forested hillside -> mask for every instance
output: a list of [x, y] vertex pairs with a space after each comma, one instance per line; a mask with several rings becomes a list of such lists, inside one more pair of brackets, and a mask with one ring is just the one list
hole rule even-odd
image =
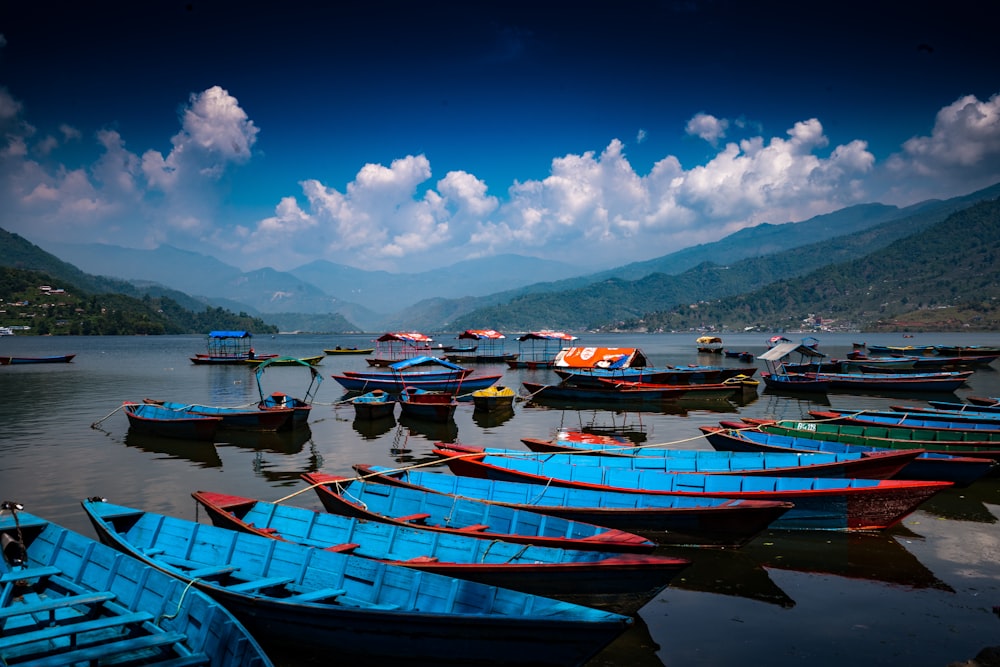
[[708, 303], [685, 304], [620, 323], [620, 328], [635, 330], [685, 330], [695, 328], [738, 330], [748, 327], [767, 329], [795, 328], [821, 320], [829, 328], [872, 330], [995, 330], [1000, 328], [1000, 199], [968, 207], [920, 233], [898, 241], [866, 257], [826, 267], [798, 279], [780, 281], [748, 293]]
[[202, 312], [194, 312], [184, 308], [171, 298], [146, 296], [140, 299], [112, 292], [89, 293], [44, 273], [0, 266], [0, 326], [28, 326], [24, 334], [47, 335], [51, 334], [76, 335], [141, 335], [202, 333], [215, 329], [247, 330], [256, 333], [277, 333], [277, 328], [245, 313], [236, 314], [222, 309], [206, 307]]
[[[872, 262], [881, 262], [882, 249], [899, 240], [917, 233], [943, 221], [956, 210], [963, 210], [969, 206], [968, 200], [950, 200], [922, 205], [915, 214], [881, 224], [866, 230], [789, 250], [722, 265], [705, 263], [678, 275], [655, 274], [636, 281], [608, 280], [579, 289], [561, 292], [525, 294], [502, 304], [495, 304], [466, 313], [451, 322], [451, 327], [457, 330], [487, 326], [503, 330], [526, 330], [545, 327], [573, 330], [624, 328], [641, 329], [647, 313], [686, 311], [692, 305], [756, 292], [762, 286], [807, 275], [823, 267], [865, 258]], [[690, 318], [675, 328], [685, 329], [703, 326]], [[816, 303], [814, 308], [821, 310], [824, 304]]]

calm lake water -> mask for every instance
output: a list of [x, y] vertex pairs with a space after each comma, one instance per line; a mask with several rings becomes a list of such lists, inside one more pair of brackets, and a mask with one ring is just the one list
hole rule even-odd
[[[299, 474], [315, 470], [350, 475], [355, 462], [397, 466], [432, 461], [435, 440], [520, 449], [522, 437], [550, 437], [560, 427], [611, 427], [625, 430], [644, 443], [671, 443], [684, 448], [709, 449], [696, 427], [743, 415], [800, 419], [811, 409], [885, 408], [893, 404], [925, 405], [928, 397], [833, 394], [817, 401], [769, 394], [766, 390], [744, 404], [702, 409], [665, 408], [663, 412], [626, 412], [597, 409], [575, 410], [517, 402], [513, 414], [503, 418], [480, 417], [467, 402], [459, 407], [453, 423], [445, 426], [417, 422], [356, 424], [352, 407], [340, 404], [345, 392], [329, 375], [367, 367], [364, 357], [326, 357], [319, 368], [324, 376], [307, 433], [241, 436], [208, 445], [130, 436], [120, 403], [144, 397], [228, 406], [256, 403], [258, 392], [252, 369], [236, 366], [210, 367], [191, 364], [189, 357], [205, 350], [204, 336], [148, 337], [14, 337], [0, 337], [0, 354], [31, 356], [76, 353], [73, 364], [0, 367], [0, 454], [0, 499], [22, 502], [27, 510], [90, 536], [95, 535], [79, 504], [84, 497], [102, 496], [116, 503], [203, 521], [190, 494], [196, 490], [210, 490], [275, 501], [305, 489]], [[941, 666], [969, 659], [986, 646], [1000, 645], [1000, 479], [994, 478], [937, 495], [893, 530], [883, 534], [767, 533], [739, 550], [661, 549], [695, 562], [640, 612], [636, 625], [590, 663], [596, 665], [913, 665]], [[641, 347], [654, 365], [704, 363], [744, 366], [738, 360], [698, 357], [691, 334], [584, 336], [580, 344]], [[890, 345], [973, 344], [1000, 346], [1000, 335], [919, 334], [906, 340], [899, 334], [821, 334], [819, 348], [831, 357], [844, 357], [855, 342]], [[308, 357], [336, 345], [368, 347], [373, 336], [280, 335], [255, 337], [256, 351]], [[275, 366], [263, 375], [264, 389], [302, 396], [309, 382], [306, 369]], [[967, 395], [1000, 396], [1000, 370], [995, 365], [976, 372], [968, 387], [940, 398], [955, 401]], [[521, 381], [556, 382], [551, 371], [511, 371], [502, 366], [482, 366], [482, 372], [505, 373], [501, 383], [523, 391]], [[725, 336], [727, 349], [763, 353], [768, 333]], [[280, 665], [329, 664], [331, 655], [274, 655]], [[321, 510], [313, 491], [294, 496], [286, 502]], [[438, 343], [453, 344], [453, 336], [439, 336]]]

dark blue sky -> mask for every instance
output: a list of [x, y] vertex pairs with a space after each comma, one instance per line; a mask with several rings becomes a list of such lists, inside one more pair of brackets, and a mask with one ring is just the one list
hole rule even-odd
[[[912, 4], [843, 2], [370, 2], [311, 4], [155, 1], [70, 4], [47, 2], [0, 4], [0, 118], [6, 137], [0, 196], [11, 217], [2, 226], [42, 245], [45, 238], [148, 246], [165, 242], [218, 255], [239, 266], [288, 268], [317, 259], [406, 271], [504, 251], [610, 265], [657, 256], [764, 221], [787, 222], [868, 200], [904, 204], [923, 198], [957, 195], [1000, 180], [997, 111], [1000, 47], [983, 3]], [[598, 260], [587, 247], [598, 243], [608, 252]]]

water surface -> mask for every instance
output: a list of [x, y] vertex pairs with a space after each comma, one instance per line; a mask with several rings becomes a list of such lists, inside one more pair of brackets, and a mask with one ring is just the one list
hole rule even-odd
[[[0, 497], [23, 503], [27, 510], [90, 536], [95, 536], [79, 504], [84, 497], [100, 496], [125, 505], [202, 521], [190, 493], [205, 489], [321, 509], [314, 492], [302, 493], [301, 473], [316, 471], [350, 475], [355, 462], [392, 466], [434, 464], [433, 446], [436, 441], [519, 448], [521, 437], [549, 437], [559, 428], [618, 429], [640, 442], [707, 450], [696, 427], [743, 415], [800, 419], [811, 409], [885, 408], [894, 404], [926, 405], [927, 396], [831, 395], [812, 399], [774, 395], [764, 391], [743, 403], [664, 407], [662, 411], [579, 410], [517, 402], [512, 415], [474, 415], [472, 403], [462, 403], [450, 425], [391, 420], [374, 424], [358, 423], [331, 373], [368, 367], [362, 356], [326, 357], [319, 367], [324, 377], [307, 432], [284, 434], [231, 434], [210, 445], [130, 435], [120, 403], [145, 397], [226, 406], [255, 404], [259, 395], [252, 368], [192, 365], [188, 357], [205, 349], [204, 336], [140, 337], [0, 337], [0, 354], [31, 356], [77, 353], [73, 364], [0, 367]], [[662, 549], [692, 559], [695, 563], [641, 611], [636, 626], [592, 661], [592, 665], [844, 665], [941, 665], [969, 659], [986, 646], [1000, 645], [1000, 621], [993, 609], [1000, 604], [1000, 480], [991, 479], [935, 496], [893, 530], [881, 534], [767, 533], [740, 550]], [[581, 344], [641, 347], [654, 365], [704, 363], [744, 366], [740, 361], [696, 354], [693, 334], [583, 336]], [[1000, 335], [921, 334], [905, 339], [898, 334], [818, 334], [821, 349], [832, 357], [844, 357], [855, 342], [890, 345], [965, 344], [1000, 345]], [[335, 345], [367, 347], [374, 336], [277, 335], [255, 337], [256, 351], [309, 357]], [[302, 395], [309, 381], [306, 369], [273, 367], [263, 375], [264, 390]], [[955, 401], [966, 395], [1000, 396], [1000, 372], [991, 366], [974, 374], [969, 387], [939, 398]], [[551, 371], [511, 371], [502, 366], [483, 366], [481, 372], [504, 373], [501, 383], [523, 391], [521, 381], [556, 382]], [[769, 333], [724, 336], [728, 349], [761, 353]], [[279, 655], [275, 661], [284, 665], [330, 664], [331, 655]], [[440, 336], [441, 344], [455, 344], [453, 337]]]

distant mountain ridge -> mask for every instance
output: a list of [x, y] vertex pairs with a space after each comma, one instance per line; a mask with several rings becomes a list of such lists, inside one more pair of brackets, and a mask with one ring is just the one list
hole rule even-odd
[[772, 331], [814, 325], [818, 321], [840, 330], [887, 331], [997, 331], [1000, 322], [1000, 200], [992, 198], [954, 212], [942, 221], [899, 239], [871, 254], [852, 260], [828, 265], [797, 278], [773, 282], [764, 288], [702, 304], [693, 310], [684, 306], [658, 312], [645, 313], [641, 319], [624, 322], [623, 329], [662, 330], [683, 330], [706, 325], [735, 331], [749, 327]]
[[[822, 241], [725, 264], [708, 261], [677, 275], [650, 274], [638, 280], [628, 281], [616, 277], [571, 290], [523, 293], [502, 304], [498, 304], [493, 294], [492, 301], [460, 316], [449, 324], [457, 329], [486, 325], [503, 330], [522, 330], [544, 326], [574, 330], [611, 327], [640, 318], [646, 313], [669, 309], [680, 304], [694, 304], [755, 291], [762, 285], [803, 275], [822, 267], [865, 257], [897, 240], [914, 234], [944, 220], [951, 214], [985, 200], [991, 200], [1000, 196], [1000, 184], [971, 194], [943, 201], [931, 200], [892, 213], [888, 211], [866, 218], [870, 221], [887, 220], [863, 230], [853, 227], [850, 234], [826, 238]], [[817, 224], [827, 224], [831, 218], [822, 215]]]

